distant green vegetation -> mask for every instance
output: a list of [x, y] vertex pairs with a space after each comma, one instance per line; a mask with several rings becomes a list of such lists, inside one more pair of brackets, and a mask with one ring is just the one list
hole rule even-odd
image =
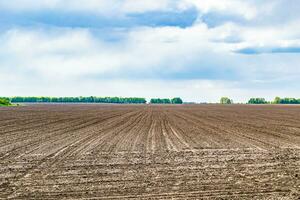
[[263, 98], [251, 98], [248, 102], [248, 104], [267, 104], [270, 102], [268, 102]]
[[[81, 97], [25, 97], [18, 96], [14, 97], [0, 97], [0, 106], [7, 106], [16, 105], [16, 103], [104, 103], [127, 104], [143, 104], [147, 103], [146, 98], [132, 97], [97, 97], [93, 96], [85, 97], [79, 96]], [[272, 101], [268, 101], [263, 98], [250, 98], [246, 104], [300, 104], [300, 99], [292, 98], [283, 98], [277, 97]], [[184, 103], [180, 97], [176, 97], [171, 99], [167, 98], [152, 98], [150, 101], [151, 104], [182, 104]], [[227, 97], [222, 97], [220, 100], [220, 104], [234, 104], [233, 100]]]
[[172, 104], [182, 104], [183, 102], [181, 98], [177, 97], [176, 97], [171, 100]]
[[222, 97], [220, 100], [220, 104], [233, 104], [233, 100], [232, 100], [227, 97]]
[[[94, 97], [96, 96], [85, 97], [79, 96], [81, 97], [27, 97], [18, 96], [14, 97], [4, 97], [1, 99], [5, 99], [13, 103], [106, 103], [127, 104], [143, 104], [147, 103], [146, 98], [130, 97], [125, 98], [121, 97]], [[182, 104], [183, 102], [181, 98], [177, 97], [176, 97], [172, 99], [151, 99], [150, 103], [155, 104]]]
[[154, 98], [150, 100], [150, 103], [153, 104], [171, 104], [171, 100], [169, 99], [162, 99], [158, 98], [154, 99]]
[[283, 98], [277, 97], [273, 100], [275, 101], [269, 102], [267, 101], [263, 98], [251, 98], [248, 102], [248, 104], [300, 104], [300, 99], [292, 98]]
[[0, 106], [11, 106], [12, 105], [9, 100], [10, 99], [4, 98], [0, 98]]
[[154, 98], [150, 100], [150, 103], [153, 104], [182, 104], [183, 102], [181, 98], [177, 97], [176, 97], [172, 99], [162, 99], [158, 98], [154, 99]]
[[130, 98], [114, 97], [97, 97], [91, 96], [89, 97], [15, 97], [9, 98], [12, 103], [107, 103], [128, 104], [143, 104], [147, 102], [145, 98], [129, 97]]
[[292, 98], [284, 98], [276, 97], [272, 103], [275, 104], [300, 104], [300, 99]]

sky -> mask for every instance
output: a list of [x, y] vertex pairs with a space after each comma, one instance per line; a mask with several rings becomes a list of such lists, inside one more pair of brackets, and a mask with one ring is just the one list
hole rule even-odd
[[300, 98], [300, 0], [221, 0], [62, 0], [0, 0], [0, 96], [119, 96], [126, 97], [133, 96], [149, 98], [154, 97], [166, 98], [181, 97], [184, 101], [205, 102], [217, 102], [223, 96], [228, 96], [236, 102], [245, 102], [251, 97], [263, 97], [271, 101], [275, 96]]

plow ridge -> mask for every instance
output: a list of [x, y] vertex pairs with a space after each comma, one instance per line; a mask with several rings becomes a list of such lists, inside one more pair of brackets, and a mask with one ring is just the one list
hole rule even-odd
[[250, 107], [243, 105], [228, 106], [205, 105], [163, 106], [141, 105], [31, 105], [26, 107], [12, 108], [0, 108], [0, 199], [298, 199], [300, 195], [300, 132], [299, 124], [300, 118], [300, 107]]

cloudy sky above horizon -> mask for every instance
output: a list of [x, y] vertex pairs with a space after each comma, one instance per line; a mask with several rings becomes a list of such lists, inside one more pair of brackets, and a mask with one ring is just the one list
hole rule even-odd
[[276, 96], [300, 98], [300, 27], [300, 0], [270, 0], [266, 1], [254, 0], [127, 0], [12, 0], [8, 1], [0, 0], [0, 96], [91, 96], [115, 96], [170, 97], [181, 96], [185, 101], [210, 102], [218, 101], [221, 96], [228, 96], [238, 102], [244, 102], [251, 97], [264, 97], [270, 101]]

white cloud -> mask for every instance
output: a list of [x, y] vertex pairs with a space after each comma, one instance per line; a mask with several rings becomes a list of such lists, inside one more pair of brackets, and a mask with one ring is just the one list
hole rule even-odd
[[274, 18], [277, 21], [284, 21], [287, 19], [292, 19], [299, 16], [299, 1], [291, 0], [288, 5], [285, 1], [279, 0], [262, 1], [254, 0], [245, 1], [243, 0], [158, 0], [81, 0], [42, 0], [38, 1], [34, 0], [10, 0], [8, 1], [0, 1], [0, 10], [21, 12], [26, 11], [28, 12], [33, 11], [42, 11], [47, 10], [59, 12], [70, 12], [74, 11], [78, 13], [90, 13], [104, 15], [111, 17], [120, 16], [129, 13], [139, 13], [151, 11], [181, 11], [193, 7], [197, 8], [200, 14], [215, 13], [226, 15], [235, 15], [239, 17], [243, 17], [244, 19], [259, 22], [266, 21], [270, 23]]
[[[259, 29], [238, 26], [230, 23], [218, 27], [209, 29], [205, 24], [196, 24], [190, 28], [168, 27], [158, 27], [154, 28], [146, 27], [131, 29], [127, 34], [124, 40], [116, 42], [108, 42], [97, 37], [87, 29], [37, 29], [33, 30], [19, 29], [13, 29], [8, 31], [0, 37], [1, 42], [0, 55], [8, 57], [7, 61], [2, 61], [5, 65], [20, 73], [28, 71], [50, 81], [66, 81], [95, 75], [99, 79], [103, 78], [109, 83], [114, 81], [107, 79], [111, 75], [116, 78], [131, 78], [122, 75], [131, 72], [136, 72], [143, 75], [153, 73], [153, 77], [159, 80], [160, 75], [166, 73], [180, 74], [184, 71], [202, 70], [214, 73], [225, 71], [231, 71], [240, 77], [233, 78], [235, 74], [230, 75], [226, 74], [219, 77], [220, 81], [230, 78], [233, 82], [237, 81], [248, 82], [252, 80], [263, 80], [271, 82], [277, 80], [276, 75], [286, 80], [293, 79], [300, 74], [299, 57], [292, 55], [283, 56], [269, 55], [258, 56], [254, 59], [248, 56], [231, 53], [234, 49], [247, 44], [257, 44], [265, 38], [263, 28]], [[276, 29], [273, 37], [268, 38], [268, 43], [275, 45], [278, 38], [283, 39], [292, 34], [283, 35]], [[237, 32], [243, 41], [239, 43], [233, 43], [221, 42]], [[226, 88], [204, 86], [209, 89], [202, 88], [198, 85], [203, 90], [221, 95]], [[162, 86], [159, 92], [165, 93]], [[238, 92], [243, 87], [237, 87]], [[211, 80], [214, 84], [219, 82]], [[258, 37], [252, 37], [253, 33]], [[200, 81], [200, 85], [205, 83]], [[205, 73], [202, 78], [205, 79]], [[21, 77], [15, 79], [21, 80]]]
[[[232, 51], [234, 51], [245, 48], [281, 48], [296, 47], [300, 47], [300, 30], [297, 28], [300, 21], [294, 21], [284, 24], [285, 25], [253, 26], [248, 27], [246, 26], [242, 26], [232, 25], [229, 29], [233, 31], [229, 34], [235, 34], [241, 41], [237, 43], [231, 45], [232, 47]], [[230, 35], [227, 36], [230, 37]]]
[[[10, 85], [6, 88], [1, 90], [1, 95], [96, 95], [162, 97], [182, 96], [187, 101], [217, 101], [220, 96], [229, 96], [238, 101], [243, 101], [247, 98], [253, 96], [293, 95], [293, 89], [287, 89], [279, 91], [274, 88], [279, 87], [285, 87], [282, 82], [293, 85], [300, 76], [300, 57], [296, 54], [274, 55], [270, 54], [258, 55], [244, 55], [233, 53], [237, 50], [249, 47], [289, 47], [300, 46], [300, 33], [298, 26], [300, 18], [296, 17], [283, 23], [257, 24], [253, 22], [262, 16], [273, 16], [272, 10], [279, 5], [260, 6], [254, 1], [242, 1], [232, 0], [222, 1], [192, 0], [172, 1], [168, 0], [158, 1], [146, 0], [137, 2], [133, 0], [117, 1], [95, 0], [88, 1], [78, 0], [54, 0], [50, 1], [16, 0], [0, 2], [0, 7], [16, 11], [28, 11], [44, 9], [49, 9], [63, 11], [93, 12], [107, 15], [121, 15], [125, 13], [151, 11], [155, 10], [186, 9], [192, 6], [196, 6], [200, 13], [218, 12], [241, 16], [253, 23], [246, 24], [229, 22], [210, 28], [200, 20], [186, 28], [162, 26], [158, 27], [130, 27], [121, 31], [124, 37], [116, 41], [107, 41], [89, 28], [70, 28], [44, 27], [35, 26], [26, 28], [18, 27], [6, 30], [0, 33], [0, 83]], [[187, 73], [197, 72], [200, 78], [190, 77], [175, 77]], [[171, 74], [168, 81], [163, 78], [164, 74]], [[108, 34], [113, 34], [116, 29], [112, 28]], [[136, 73], [138, 77], [130, 77], [131, 73]], [[261, 16], [263, 10], [268, 11]], [[278, 84], [272, 88], [271, 84]], [[211, 76], [219, 73], [219, 76]]]
[[104, 41], [98, 38], [85, 29], [67, 29], [39, 30], [21, 30], [15, 29], [7, 31], [2, 37], [2, 53], [10, 54], [11, 59], [14, 65], [35, 70], [46, 76], [76, 76], [95, 73], [101, 74], [103, 73], [120, 71], [128, 69], [137, 70], [145, 69], [150, 70], [164, 66], [166, 71], [181, 66], [182, 67], [201, 53], [206, 54], [208, 47], [214, 52], [213, 45], [209, 42], [210, 32], [204, 24], [185, 29], [174, 27], [150, 28], [144, 28], [131, 30], [125, 40], [118, 43], [112, 43]]
[[2, 38], [2, 48], [0, 51], [10, 55], [11, 59], [12, 65], [16, 65], [21, 68], [25, 68], [36, 71], [42, 75], [52, 77], [63, 77], [83, 75], [86, 73], [101, 73], [114, 70], [120, 66], [120, 62], [110, 50], [106, 45], [92, 36], [89, 31], [80, 29], [78, 30], [67, 29], [63, 30], [47, 30], [49, 31], [39, 30], [31, 31], [14, 29], [7, 32]]
[[242, 16], [247, 19], [253, 19], [257, 14], [257, 9], [255, 5], [250, 3], [249, 1], [231, 0], [221, 0], [223, 1], [217, 0], [184, 0], [180, 2], [180, 7], [184, 8], [189, 6], [192, 5], [196, 6], [200, 11], [201, 13], [218, 12], [222, 12], [226, 14], [236, 14]]

